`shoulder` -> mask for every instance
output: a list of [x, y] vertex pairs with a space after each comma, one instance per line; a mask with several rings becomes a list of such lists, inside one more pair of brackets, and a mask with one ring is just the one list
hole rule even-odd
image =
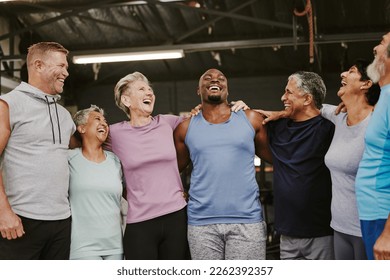
[[107, 158], [111, 159], [112, 160], [116, 163], [120, 164], [121, 163], [119, 159], [113, 152], [105, 150], [105, 151]]
[[[319, 131], [318, 132], [322, 131], [324, 133], [331, 135], [333, 135], [335, 128], [335, 126], [333, 122], [327, 119], [320, 115], [315, 118], [315, 122], [313, 122], [313, 128], [315, 128]], [[316, 125], [317, 124], [319, 125]]]
[[183, 119], [184, 118], [176, 115], [166, 114], [160, 114], [162, 115], [157, 115], [155, 118], [157, 122], [157, 123], [162, 122], [168, 123], [172, 128], [173, 129], [175, 129], [180, 123]]
[[174, 131], [174, 135], [175, 137], [179, 136], [183, 138], [186, 136], [189, 126], [193, 117], [186, 119], [177, 125], [177, 126]]
[[76, 148], [74, 149], [69, 149], [68, 152], [68, 160], [69, 162], [73, 160], [78, 157], [81, 153], [81, 148]]
[[[8, 93], [0, 96], [0, 100], [3, 105], [7, 106], [7, 109], [14, 111], [18, 109], [19, 108], [25, 108], [26, 106], [26, 102], [24, 98], [27, 96], [21, 92], [17, 91], [17, 89], [14, 89]], [[19, 110], [23, 110], [25, 109], [21, 109]]]
[[188, 128], [190, 123], [191, 123], [191, 121], [193, 117], [191, 117], [186, 119], [185, 119], [181, 121], [178, 125], [175, 130], [179, 129]]
[[249, 122], [251, 123], [255, 130], [259, 129], [263, 127], [263, 125], [262, 123], [264, 119], [262, 115], [259, 113], [253, 110], [245, 110], [244, 112]]
[[328, 104], [323, 104], [323, 105], [320, 111], [322, 116], [327, 119], [333, 121], [338, 118], [343, 118], [341, 117], [345, 115], [345, 113], [341, 112], [337, 115], [335, 113], [337, 106]]
[[247, 117], [249, 119], [262, 120], [264, 119], [261, 114], [253, 110], [247, 110], [243, 111]]
[[327, 104], [322, 104], [321, 113], [334, 113], [337, 107], [338, 106]]
[[126, 123], [126, 121], [123, 121], [119, 122], [112, 124], [109, 125], [110, 131], [110, 132], [115, 131], [121, 130], [124, 126], [124, 123]]
[[178, 121], [181, 117], [176, 115], [166, 114], [160, 114], [155, 117], [157, 119], [159, 119], [169, 121]]

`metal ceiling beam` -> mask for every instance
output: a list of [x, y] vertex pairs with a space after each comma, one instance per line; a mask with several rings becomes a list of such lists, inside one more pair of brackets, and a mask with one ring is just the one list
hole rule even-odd
[[23, 33], [27, 31], [34, 30], [65, 18], [76, 15], [87, 10], [95, 8], [100, 5], [103, 5], [112, 2], [114, 2], [114, 0], [102, 0], [95, 3], [83, 6], [84, 7], [77, 8], [68, 12], [65, 12], [62, 14], [53, 18], [48, 19], [36, 24], [31, 25], [0, 36], [0, 41], [3, 40], [10, 38]]
[[101, 24], [114, 27], [117, 28], [129, 31], [140, 34], [144, 34], [145, 33], [143, 30], [137, 29], [130, 27], [114, 23], [98, 19], [89, 16], [79, 15], [75, 15], [80, 18], [91, 21]]
[[[210, 25], [215, 23], [216, 22], [225, 18], [225, 17], [220, 16], [216, 18], [205, 22], [205, 23], [179, 36], [174, 39], [174, 42], [177, 43], [190, 36], [206, 28]], [[230, 10], [229, 13], [233, 13], [257, 1], [258, 0], [250, 0]]]
[[[207, 51], [211, 51], [235, 49], [255, 48], [274, 47], [284, 47], [309, 45], [308, 41], [298, 38], [297, 42], [293, 37], [282, 37], [278, 38], [257, 39], [249, 40], [226, 41], [216, 42], [210, 42], [191, 44], [185, 44], [165, 45], [145, 47], [95, 50], [83, 51], [71, 51], [69, 56], [87, 54], [112, 53], [118, 53], [125, 52], [169, 50], [176, 49], [183, 49], [185, 53], [190, 53]], [[383, 34], [388, 31], [384, 30], [382, 32], [370, 33], [357, 33], [339, 34], [325, 35], [327, 34], [320, 35], [315, 40], [315, 45], [350, 43], [380, 41]], [[5, 61], [25, 58], [25, 56], [8, 56], [0, 57], [0, 60]]]
[[159, 5], [163, 6], [167, 6], [168, 5], [172, 7], [175, 7], [179, 9], [190, 10], [198, 13], [214, 15], [246, 21], [252, 22], [258, 24], [267, 25], [292, 30], [293, 28], [291, 24], [288, 24], [274, 21], [256, 18], [242, 15], [235, 14], [230, 12], [225, 12], [216, 10], [200, 8], [192, 7], [185, 5], [173, 3], [164, 2], [160, 2], [156, 0], [145, 0], [148, 2]]
[[[273, 47], [277, 46], [279, 47], [301, 45], [309, 45], [308, 41], [301, 39], [296, 40], [292, 37], [281, 37], [279, 38], [256, 39], [250, 40], [222, 41], [218, 42], [210, 42], [190, 44], [185, 44], [165, 45], [145, 47], [135, 48], [126, 48], [105, 50], [77, 51], [72, 52], [71, 55], [90, 54], [105, 53], [147, 51], [169, 50], [176, 49], [183, 49], [185, 53], [222, 50], [235, 49], [254, 48]], [[356, 33], [342, 34], [322, 35], [315, 39], [315, 43], [316, 45], [354, 42], [379, 41], [384, 32], [372, 33]]]

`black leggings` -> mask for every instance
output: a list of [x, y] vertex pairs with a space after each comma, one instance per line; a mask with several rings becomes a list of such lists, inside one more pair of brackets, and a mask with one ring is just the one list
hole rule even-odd
[[335, 260], [367, 260], [366, 250], [364, 244], [362, 237], [359, 237], [342, 233], [334, 230], [334, 242]]
[[165, 215], [149, 220], [137, 223], [127, 224], [124, 236], [124, 249], [125, 259], [130, 260], [178, 260], [189, 259], [189, 253], [187, 237], [187, 221], [186, 208], [181, 209], [181, 210]]
[[5, 239], [0, 236], [0, 259], [4, 259], [13, 260], [17, 259], [22, 260], [39, 260], [64, 260], [69, 259], [71, 230], [71, 217], [63, 220], [48, 221], [36, 220], [23, 217], [20, 216], [25, 233], [21, 238], [10, 240]]

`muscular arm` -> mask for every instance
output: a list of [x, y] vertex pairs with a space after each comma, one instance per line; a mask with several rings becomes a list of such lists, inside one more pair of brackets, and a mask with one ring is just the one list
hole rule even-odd
[[267, 133], [265, 125], [263, 123], [264, 119], [261, 114], [260, 114], [253, 110], [246, 110], [245, 112], [248, 119], [250, 121], [254, 128], [255, 132], [255, 140], [254, 138], [255, 143], [256, 155], [260, 157], [262, 159], [270, 163], [272, 163], [272, 155], [269, 146]]
[[181, 172], [187, 167], [190, 162], [190, 157], [188, 149], [184, 142], [190, 121], [190, 119], [188, 119], [179, 124], [174, 131], [174, 141], [177, 155], [178, 167], [180, 172]]
[[[13, 239], [20, 237], [24, 234], [23, 226], [21, 220], [13, 211], [9, 203], [5, 190], [2, 173], [2, 164], [0, 164], [0, 230], [2, 238]], [[9, 118], [9, 110], [8, 106], [5, 102], [0, 100], [0, 155], [2, 155], [10, 137], [11, 132]]]

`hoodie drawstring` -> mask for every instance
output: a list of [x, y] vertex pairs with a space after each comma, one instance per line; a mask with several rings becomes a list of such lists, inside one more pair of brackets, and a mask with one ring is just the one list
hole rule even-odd
[[[53, 144], [55, 144], [55, 138], [54, 127], [51, 113], [50, 104], [50, 103], [47, 96], [45, 96], [45, 100], [46, 99], [49, 112], [50, 119], [52, 131], [53, 139]], [[58, 128], [59, 134], [59, 142], [61, 145], [61, 134], [59, 120], [58, 115], [58, 111], [56, 102], [54, 98], [52, 98], [53, 102], [55, 105], [57, 121]]]
[[61, 139], [61, 132], [60, 128], [59, 119], [58, 113], [57, 104], [54, 98], [53, 99], [54, 103], [56, 112], [57, 122], [58, 129], [59, 135], [59, 143], [62, 144]]

